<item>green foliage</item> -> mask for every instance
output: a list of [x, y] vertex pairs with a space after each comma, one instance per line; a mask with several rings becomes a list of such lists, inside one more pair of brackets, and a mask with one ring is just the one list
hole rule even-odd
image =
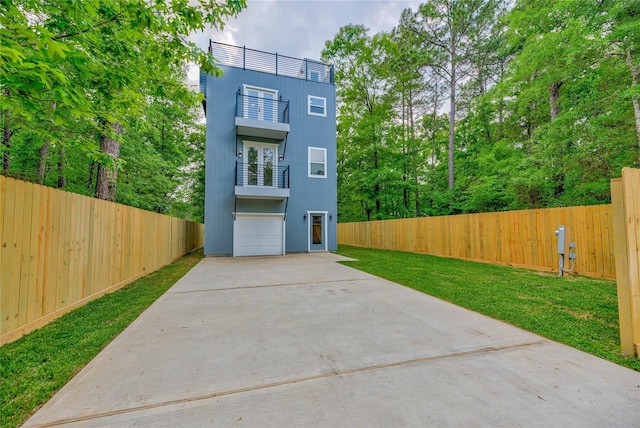
[[[340, 221], [344, 221], [609, 203], [609, 179], [619, 176], [623, 167], [640, 167], [640, 23], [640, 1], [630, 0], [611, 2], [572, 0], [520, 0], [507, 11], [505, 2], [486, 0], [450, 1], [428, 0], [417, 11], [405, 10], [393, 32], [369, 36], [363, 27], [347, 26], [327, 46], [324, 58], [337, 64], [336, 83], [340, 105], [338, 121]], [[456, 88], [455, 139], [449, 138], [450, 119], [441, 112], [449, 107], [442, 101], [452, 96], [450, 89]], [[457, 11], [456, 19], [464, 23], [469, 9], [478, 11], [463, 35], [452, 31], [457, 23], [444, 19], [452, 9]], [[448, 166], [451, 148], [455, 167], [455, 184], [452, 188]], [[449, 48], [459, 41], [461, 48], [453, 59]]]
[[92, 359], [149, 306], [180, 278], [201, 260], [202, 252], [194, 252], [159, 270], [130, 284], [124, 288], [85, 305], [12, 343], [0, 346], [0, 427], [18, 427]]
[[[3, 159], [2, 173], [16, 176], [86, 194], [96, 194], [96, 176], [104, 171], [120, 170], [123, 180], [120, 187], [116, 187], [115, 174], [111, 175], [117, 201], [160, 212], [170, 212], [172, 202], [185, 204], [187, 200], [176, 192], [183, 179], [190, 180], [189, 168], [193, 135], [200, 135], [198, 108], [200, 97], [184, 86], [185, 69], [188, 62], [194, 62], [203, 70], [215, 75], [221, 74], [207, 53], [186, 39], [191, 33], [209, 28], [222, 28], [224, 18], [237, 14], [246, 5], [244, 0], [209, 1], [117, 0], [61, 1], [11, 0], [0, 3], [0, 108], [3, 130], [0, 154]], [[107, 139], [114, 142], [111, 149], [102, 144]]]
[[612, 281], [573, 276], [560, 278], [553, 274], [488, 264], [409, 253], [340, 246], [339, 253], [358, 260], [354, 262], [343, 262], [350, 266], [407, 286], [466, 308], [509, 323], [524, 329], [635, 370], [640, 372], [640, 359], [624, 357], [620, 351], [616, 283]]

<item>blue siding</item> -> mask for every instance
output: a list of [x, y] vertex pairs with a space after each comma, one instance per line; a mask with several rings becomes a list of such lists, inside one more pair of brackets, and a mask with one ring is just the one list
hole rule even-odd
[[[258, 138], [235, 136], [235, 115], [236, 93], [244, 84], [277, 90], [282, 99], [290, 103], [290, 132], [287, 139], [285, 158], [278, 165], [290, 165], [290, 196], [288, 204], [286, 223], [286, 252], [307, 252], [307, 241], [308, 225], [303, 218], [307, 211], [325, 211], [333, 217], [330, 222], [327, 215], [328, 247], [330, 251], [336, 251], [337, 191], [336, 162], [336, 107], [335, 89], [333, 85], [223, 66], [223, 78], [206, 77], [207, 114], [206, 193], [205, 202], [205, 255], [231, 254], [233, 249], [233, 211], [244, 212], [284, 212], [285, 201], [234, 199], [235, 161], [245, 161], [236, 157], [237, 150], [241, 150], [243, 140], [262, 141]], [[308, 150], [309, 146], [327, 149], [327, 179], [308, 178]], [[327, 116], [323, 117], [308, 115], [307, 109], [308, 94], [326, 98]], [[283, 142], [279, 146], [279, 153], [283, 154], [285, 146]], [[274, 140], [262, 140], [269, 143]]]

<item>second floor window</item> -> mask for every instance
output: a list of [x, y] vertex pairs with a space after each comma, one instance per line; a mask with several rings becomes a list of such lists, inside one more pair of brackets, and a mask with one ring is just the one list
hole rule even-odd
[[308, 147], [309, 163], [309, 177], [316, 178], [326, 178], [326, 157], [327, 150], [323, 148]]
[[308, 114], [311, 115], [326, 117], [326, 98], [308, 95]]

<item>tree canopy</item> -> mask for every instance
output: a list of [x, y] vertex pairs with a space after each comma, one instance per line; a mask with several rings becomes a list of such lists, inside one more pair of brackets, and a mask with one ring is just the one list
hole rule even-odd
[[326, 45], [322, 58], [336, 63], [336, 83], [339, 102], [338, 123], [338, 186], [340, 221], [348, 221], [604, 203], [610, 202], [609, 183], [625, 166], [640, 167], [640, 2], [636, 0], [517, 0], [514, 5], [502, 0], [429, 0], [414, 11], [406, 8], [393, 31], [371, 35], [364, 26], [347, 25]]
[[191, 33], [208, 27], [221, 28], [226, 17], [237, 14], [245, 5], [245, 0], [210, 1], [112, 0], [60, 1], [11, 0], [0, 3], [0, 109], [2, 113], [3, 137], [1, 146], [2, 172], [66, 189], [161, 212], [169, 212], [190, 193], [182, 184], [198, 177], [197, 169], [201, 162], [203, 130], [197, 108], [199, 96], [184, 85], [187, 63], [192, 62], [211, 74], [221, 74], [206, 52], [187, 39]]

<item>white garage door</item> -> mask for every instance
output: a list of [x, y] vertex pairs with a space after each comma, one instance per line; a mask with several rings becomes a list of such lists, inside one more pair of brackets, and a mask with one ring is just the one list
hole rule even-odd
[[284, 217], [282, 214], [259, 214], [237, 213], [234, 223], [234, 227], [233, 256], [281, 255], [284, 255], [284, 240], [285, 236]]

